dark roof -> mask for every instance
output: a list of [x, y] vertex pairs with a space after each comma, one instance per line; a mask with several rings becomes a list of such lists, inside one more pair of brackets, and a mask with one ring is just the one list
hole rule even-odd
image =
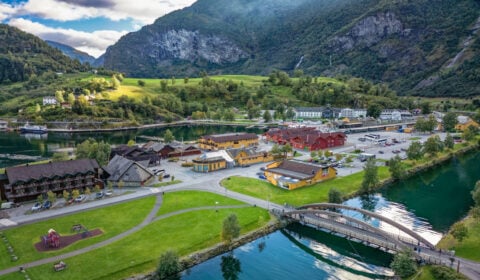
[[77, 160], [73, 160], [54, 162], [44, 164], [32, 165], [18, 166], [6, 168], [6, 172], [10, 185], [18, 181], [28, 182], [30, 180], [39, 180], [43, 178], [51, 178], [55, 176], [63, 176], [67, 174], [73, 175], [78, 174], [84, 174], [88, 172], [93, 172], [100, 167], [95, 159], [81, 159]]
[[253, 156], [264, 152], [262, 151], [257, 151], [257, 149], [253, 147], [249, 147], [251, 148], [243, 148], [227, 149], [227, 153], [229, 153], [232, 158], [236, 158], [243, 150], [248, 156]]
[[218, 143], [225, 142], [236, 141], [245, 140], [249, 140], [258, 139], [258, 136], [254, 133], [231, 133], [229, 134], [208, 135], [200, 137], [203, 139], [208, 140], [210, 140]]
[[328, 166], [317, 165], [315, 164], [305, 163], [297, 161], [283, 161], [278, 167], [269, 169], [267, 170], [270, 172], [298, 179], [307, 179], [312, 177], [323, 168], [325, 168]]

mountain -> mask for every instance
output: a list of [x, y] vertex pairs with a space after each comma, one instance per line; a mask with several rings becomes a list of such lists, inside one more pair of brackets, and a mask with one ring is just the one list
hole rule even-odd
[[164, 16], [139, 31], [125, 35], [114, 45], [108, 48], [104, 56], [106, 68], [123, 72], [132, 77], [146, 77], [197, 76], [202, 69], [210, 74], [238, 73], [247, 74], [269, 74], [274, 68], [291, 72], [297, 68], [311, 75], [349, 75], [362, 77], [377, 82], [384, 82], [402, 95], [447, 96], [471, 96], [480, 94], [480, 31], [480, 0], [335, 0], [199, 0], [191, 6]]
[[69, 73], [87, 70], [86, 67], [64, 55], [57, 49], [51, 47], [41, 39], [18, 29], [4, 24], [0, 24], [0, 84], [14, 82], [25, 81], [35, 76], [39, 76], [48, 72], [56, 72]]
[[70, 46], [57, 42], [53, 41], [45, 40], [46, 43], [52, 47], [59, 49], [61, 52], [72, 59], [78, 59], [82, 64], [84, 63], [88, 63], [92, 66], [94, 64], [96, 59], [92, 56], [87, 53], [78, 50]]

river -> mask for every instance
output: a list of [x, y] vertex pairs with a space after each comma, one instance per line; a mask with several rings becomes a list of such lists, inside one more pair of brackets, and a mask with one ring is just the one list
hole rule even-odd
[[[296, 224], [283, 229], [236, 249], [232, 252], [214, 258], [196, 266], [183, 273], [182, 280], [202, 279], [224, 279], [224, 275], [230, 277], [234, 275], [239, 278], [226, 278], [232, 279], [382, 279], [386, 275], [393, 275], [388, 267], [393, 255], [339, 237]], [[453, 223], [464, 217], [473, 203], [470, 193], [476, 181], [480, 179], [479, 165], [480, 153], [478, 152], [451, 160], [447, 163], [398, 183], [393, 184], [372, 195], [350, 199], [345, 204], [365, 209], [379, 213], [398, 222], [420, 234], [435, 245]], [[398, 231], [375, 219], [362, 217], [350, 211], [344, 211], [344, 214], [355, 216], [375, 226], [394, 233]]]

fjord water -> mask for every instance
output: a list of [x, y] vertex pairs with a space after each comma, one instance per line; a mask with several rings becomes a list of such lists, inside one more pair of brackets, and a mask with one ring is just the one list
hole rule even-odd
[[[388, 267], [393, 255], [330, 234], [296, 224], [292, 224], [284, 230], [278, 231], [236, 249], [232, 252], [214, 258], [196, 266], [183, 273], [182, 280], [200, 279], [237, 279], [383, 279], [385, 275], [392, 275], [391, 271]], [[460, 157], [456, 157], [446, 163], [384, 188], [374, 195], [353, 198], [345, 202], [345, 204], [376, 212], [401, 223], [436, 244], [452, 224], [465, 216], [473, 203], [470, 193], [476, 181], [480, 179], [480, 153], [476, 152]], [[375, 219], [364, 217], [349, 210], [344, 213], [366, 221], [373, 225], [396, 234], [398, 230], [394, 229]], [[239, 278], [226, 278], [234, 274]]]

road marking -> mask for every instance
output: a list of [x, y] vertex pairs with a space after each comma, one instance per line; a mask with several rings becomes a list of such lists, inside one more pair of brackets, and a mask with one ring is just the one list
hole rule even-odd
[[2, 225], [6, 227], [13, 226], [17, 225], [17, 223], [12, 221], [8, 219], [0, 219], [0, 225]]

